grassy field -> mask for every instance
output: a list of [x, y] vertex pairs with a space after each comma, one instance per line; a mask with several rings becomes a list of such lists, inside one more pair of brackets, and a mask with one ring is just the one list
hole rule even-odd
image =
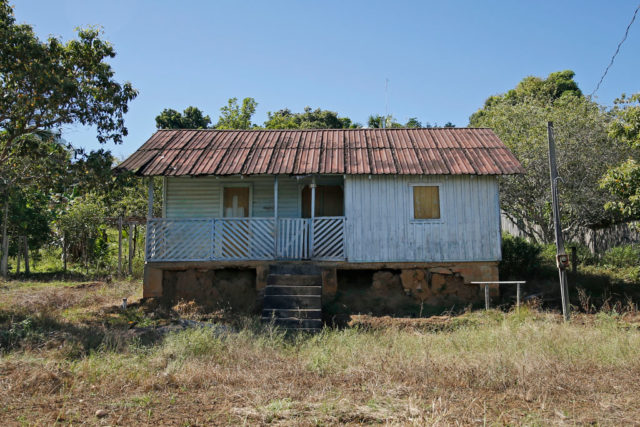
[[[198, 425], [225, 424], [325, 425], [342, 424], [584, 424], [632, 424], [640, 420], [640, 318], [637, 312], [581, 314], [565, 325], [558, 315], [524, 308], [518, 313], [474, 312], [452, 317], [443, 316], [426, 319], [399, 319], [353, 316], [350, 328], [328, 329], [314, 336], [288, 336], [251, 318], [224, 318], [214, 326], [181, 328], [166, 318], [146, 311], [134, 301], [140, 297], [140, 282], [10, 282], [0, 282], [0, 417], [4, 424], [113, 424]], [[124, 296], [134, 303], [125, 310], [118, 308]]]

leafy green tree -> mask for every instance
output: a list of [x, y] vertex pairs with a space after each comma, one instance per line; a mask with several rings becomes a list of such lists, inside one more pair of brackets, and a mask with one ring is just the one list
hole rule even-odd
[[423, 126], [421, 122], [415, 117], [410, 117], [405, 125], [405, 127], [410, 128], [422, 128]]
[[110, 140], [120, 143], [127, 130], [124, 124], [124, 115], [128, 109], [128, 103], [136, 97], [137, 93], [130, 83], [120, 84], [113, 79], [114, 73], [107, 61], [116, 55], [111, 44], [100, 39], [99, 31], [91, 28], [78, 30], [78, 39], [65, 43], [54, 37], [41, 42], [28, 24], [16, 24], [12, 9], [7, 0], [0, 0], [0, 39], [2, 46], [0, 57], [0, 83], [2, 90], [0, 101], [0, 164], [6, 163], [8, 153], [15, 141], [21, 137], [41, 130], [54, 129], [66, 124], [77, 123], [96, 126], [98, 141], [103, 142]]
[[553, 232], [550, 202], [546, 125], [548, 121], [554, 122], [559, 175], [562, 179], [559, 186], [563, 226], [570, 239], [581, 227], [594, 228], [604, 226], [621, 219], [619, 215], [604, 209], [605, 204], [611, 197], [598, 183], [610, 164], [618, 164], [628, 156], [628, 148], [617, 140], [609, 137], [608, 132], [610, 117], [602, 107], [583, 96], [575, 84], [566, 80], [573, 72], [551, 73], [548, 79], [526, 78], [514, 90], [505, 94], [491, 97], [480, 111], [471, 116], [470, 125], [474, 127], [491, 127], [519, 160], [527, 172], [523, 175], [504, 177], [500, 183], [502, 208], [510, 219], [525, 226], [524, 232], [536, 241], [549, 242], [553, 241]]
[[368, 128], [399, 128], [406, 127], [399, 123], [394, 119], [392, 115], [385, 116], [377, 115], [370, 115], [368, 119]]
[[268, 112], [268, 118], [263, 125], [268, 129], [338, 129], [357, 128], [361, 127], [358, 123], [354, 123], [349, 117], [338, 117], [338, 113], [331, 111], [318, 108], [314, 110], [307, 105], [302, 113], [294, 113], [287, 108], [274, 112]]
[[181, 113], [173, 109], [164, 109], [155, 119], [157, 129], [205, 129], [209, 128], [211, 121], [210, 117], [204, 114], [198, 107], [189, 106]]
[[11, 195], [9, 203], [8, 230], [8, 235], [12, 244], [9, 247], [9, 254], [15, 255], [19, 252], [24, 254], [26, 272], [29, 273], [28, 254], [28, 250], [38, 249], [48, 242], [51, 234], [50, 223], [52, 215], [48, 205], [49, 199], [47, 195], [36, 188], [19, 188], [18, 191], [14, 191]]
[[64, 243], [72, 261], [82, 261], [87, 269], [90, 262], [96, 261], [106, 255], [107, 251], [106, 231], [105, 220], [107, 213], [101, 198], [88, 192], [86, 195], [76, 198], [69, 203], [57, 222], [61, 234], [65, 236]]
[[0, 195], [4, 200], [2, 259], [0, 263], [0, 273], [6, 277], [7, 269], [8, 243], [6, 233], [8, 218], [8, 202], [12, 189], [20, 183], [24, 185], [30, 179], [47, 180], [47, 174], [33, 174], [33, 168], [43, 171], [40, 165], [50, 161], [47, 157], [37, 157], [53, 148], [50, 137], [41, 138], [42, 132], [54, 130], [71, 123], [96, 126], [98, 140], [102, 143], [110, 140], [119, 143], [127, 132], [124, 122], [124, 116], [128, 109], [128, 103], [136, 97], [137, 93], [130, 83], [121, 84], [114, 80], [114, 73], [108, 61], [116, 55], [112, 45], [100, 38], [100, 32], [92, 28], [78, 30], [78, 39], [64, 43], [54, 36], [42, 42], [28, 24], [16, 24], [12, 9], [7, 0], [0, 0], [0, 85], [2, 92], [0, 99]]
[[252, 124], [251, 120], [258, 105], [254, 98], [243, 98], [242, 105], [238, 105], [238, 98], [232, 98], [228, 100], [228, 105], [221, 108], [221, 114], [215, 128], [220, 129], [249, 129], [256, 126]]
[[539, 77], [531, 76], [526, 77], [514, 88], [503, 94], [491, 96], [486, 100], [483, 108], [479, 110], [470, 117], [470, 124], [481, 122], [482, 116], [488, 112], [493, 105], [504, 104], [516, 105], [526, 103], [551, 103], [564, 95], [573, 95], [577, 97], [582, 97], [582, 93], [574, 79], [575, 74], [571, 69], [552, 73], [545, 79]]
[[[614, 196], [615, 200], [611, 201], [605, 206], [609, 209], [616, 210], [635, 219], [640, 218], [640, 165], [634, 158], [630, 158], [621, 164], [609, 170], [601, 182], [602, 187]], [[624, 94], [615, 101], [615, 105], [612, 111], [614, 118], [609, 127], [609, 136], [619, 139], [629, 146], [636, 157], [640, 148], [640, 92], [628, 97]]]

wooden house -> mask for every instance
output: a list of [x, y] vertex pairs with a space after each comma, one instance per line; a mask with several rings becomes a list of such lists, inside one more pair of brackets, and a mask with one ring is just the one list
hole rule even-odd
[[[163, 177], [163, 209], [161, 218], [148, 217], [144, 297], [166, 296], [168, 276], [182, 272], [188, 278], [171, 286], [209, 286], [205, 275], [220, 270], [251, 270], [255, 276], [255, 287], [262, 293], [268, 285], [295, 286], [301, 283], [314, 284], [327, 301], [336, 291], [341, 270], [394, 271], [401, 277], [403, 291], [420, 299], [437, 296], [437, 289], [454, 279], [463, 284], [473, 281], [498, 279], [497, 264], [501, 258], [500, 209], [497, 176], [522, 173], [521, 164], [490, 129], [470, 128], [424, 129], [257, 130], [160, 130], [117, 168], [146, 177]], [[273, 292], [266, 290], [265, 305], [274, 292], [292, 292], [274, 288]], [[306, 304], [288, 302], [283, 305], [299, 309]]]

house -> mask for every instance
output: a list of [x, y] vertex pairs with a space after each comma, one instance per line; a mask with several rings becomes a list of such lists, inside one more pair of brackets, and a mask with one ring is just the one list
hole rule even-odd
[[[296, 309], [320, 310], [321, 301], [328, 302], [337, 292], [342, 275], [367, 274], [373, 279], [373, 290], [393, 286], [420, 302], [436, 304], [453, 300], [473, 301], [480, 292], [468, 282], [497, 280], [501, 246], [498, 176], [524, 173], [520, 163], [489, 128], [432, 128], [424, 129], [254, 130], [160, 130], [117, 168], [146, 177], [163, 177], [163, 218], [148, 218], [144, 297], [192, 297], [196, 299], [219, 298], [225, 295], [239, 302], [243, 294], [254, 295], [283, 317], [291, 317]], [[153, 193], [150, 180], [150, 207]]]

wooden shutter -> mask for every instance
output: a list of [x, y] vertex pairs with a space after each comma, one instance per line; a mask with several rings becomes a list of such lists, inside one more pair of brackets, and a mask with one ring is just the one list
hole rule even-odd
[[414, 215], [414, 219], [440, 219], [439, 187], [438, 186], [413, 186]]

